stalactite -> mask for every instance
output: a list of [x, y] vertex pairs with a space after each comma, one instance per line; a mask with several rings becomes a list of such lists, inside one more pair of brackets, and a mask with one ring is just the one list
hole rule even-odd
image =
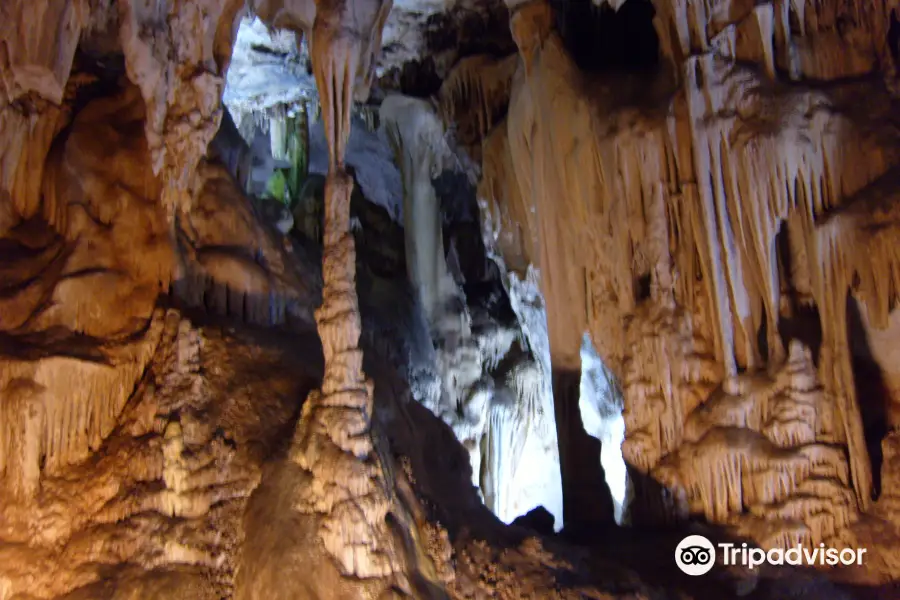
[[28, 2], [11, 2], [5, 8], [4, 19], [9, 23], [30, 23], [31, 27], [8, 27], [4, 35], [6, 53], [3, 88], [0, 92], [0, 128], [4, 136], [4, 143], [0, 151], [0, 202], [0, 235], [19, 220], [31, 218], [41, 210], [41, 187], [43, 166], [55, 136], [67, 125], [71, 115], [67, 105], [82, 78], [70, 77], [80, 32], [88, 25], [89, 15], [88, 4], [84, 2], [66, 2], [36, 5]]
[[[227, 551], [235, 539], [213, 529], [225, 519], [237, 523], [243, 502], [259, 481], [259, 466], [249, 465], [232, 444], [214, 434], [216, 427], [207, 420], [224, 407], [201, 374], [201, 334], [175, 310], [158, 313], [154, 326], [156, 341], [146, 367], [138, 375], [139, 383], [122, 410], [115, 415], [115, 430], [87, 452], [69, 456], [63, 468], [44, 468], [39, 485], [29, 497], [4, 502], [3, 534], [6, 545], [19, 537], [16, 531], [30, 531], [24, 570], [7, 568], [6, 594], [29, 594], [41, 597], [60, 597], [73, 593], [90, 593], [89, 585], [123, 581], [115, 566], [122, 564], [139, 564], [148, 569], [182, 568], [193, 563], [206, 567], [204, 577], [230, 589], [232, 563]], [[66, 426], [79, 433], [90, 428], [79, 422], [86, 411], [95, 415], [100, 411], [75, 403]], [[13, 394], [24, 401], [32, 391], [44, 395], [43, 404], [58, 389], [26, 385]], [[41, 452], [43, 431], [36, 431], [25, 448], [30, 452]], [[101, 563], [111, 566], [102, 573], [89, 566]], [[40, 569], [30, 569], [30, 557], [39, 561]], [[66, 434], [53, 442], [65, 448]], [[102, 369], [113, 372], [121, 366], [106, 365]], [[81, 382], [64, 382], [73, 389]], [[5, 553], [12, 560], [17, 553]]]
[[[218, 35], [219, 28], [232, 33], [244, 3], [237, 0], [224, 3], [159, 3], [149, 6], [129, 1], [122, 4], [120, 35], [128, 76], [140, 89], [147, 107], [145, 132], [151, 155], [154, 174], [164, 173], [163, 204], [171, 221], [178, 209], [186, 210], [190, 208], [189, 184], [192, 173], [218, 128], [221, 117], [221, 99], [224, 86], [224, 75], [231, 52], [232, 35]], [[202, 33], [210, 38], [199, 43], [194, 25], [199, 20], [210, 24]], [[177, 77], [169, 75], [171, 56], [178, 57]]]
[[177, 297], [189, 306], [202, 308], [214, 314], [233, 316], [244, 322], [267, 326], [285, 324], [290, 316], [310, 321], [303, 308], [316, 294], [309, 277], [302, 273], [304, 265], [292, 258], [281, 234], [259, 223], [250, 200], [245, 197], [223, 165], [204, 161], [198, 166], [193, 183], [193, 211], [180, 215], [177, 225], [182, 238], [185, 265], [183, 275], [173, 282], [173, 290]]
[[442, 221], [438, 199], [431, 182], [443, 169], [450, 156], [450, 151], [444, 139], [443, 126], [425, 101], [399, 96], [390, 96], [384, 100], [380, 112], [382, 124], [393, 146], [403, 181], [403, 204], [406, 262], [411, 282], [420, 295], [428, 318], [432, 328], [438, 327], [453, 298], [460, 294], [448, 271], [441, 233]]
[[283, 105], [277, 105], [270, 108], [267, 115], [268, 119], [269, 130], [270, 148], [272, 157], [277, 161], [289, 161], [289, 145], [292, 132], [288, 121], [289, 119], [287, 108]]
[[515, 175], [510, 152], [506, 120], [502, 120], [484, 141], [482, 174], [478, 195], [482, 204], [481, 210], [485, 231], [484, 236], [489, 247], [495, 247], [509, 269], [524, 277], [528, 267], [537, 259], [536, 216], [520, 193], [518, 185], [509, 185], [515, 182]]
[[511, 394], [505, 398], [497, 398], [496, 393], [490, 408], [489, 422], [486, 428], [485, 451], [482, 460], [487, 466], [481, 481], [485, 504], [494, 513], [505, 519], [516, 514], [517, 491], [514, 482], [523, 452], [530, 425], [526, 419], [521, 418], [521, 410], [517, 403], [519, 399]]
[[442, 84], [438, 97], [442, 119], [456, 130], [457, 137], [476, 147], [494, 126], [498, 118], [504, 114], [508, 104], [512, 77], [515, 72], [517, 62], [515, 54], [499, 59], [485, 55], [477, 55], [462, 59], [454, 67]]
[[67, 466], [84, 459], [91, 450], [95, 450], [114, 428], [121, 411], [154, 351], [161, 331], [161, 315], [157, 314], [141, 339], [110, 351], [111, 365], [61, 356], [45, 358], [37, 362], [8, 360], [0, 364], [0, 380], [12, 400], [3, 407], [5, 426], [0, 431], [0, 470], [4, 470], [8, 487], [23, 496], [33, 495], [39, 484], [40, 472], [57, 473]]
[[[705, 3], [657, 6], [656, 26], [663, 50], [684, 86], [675, 89], [666, 70], [642, 81], [642, 94], [658, 95], [668, 112], [642, 109], [627, 78], [594, 79], [574, 69], [555, 32], [547, 31], [539, 1], [514, 12], [511, 27], [520, 49], [519, 69], [513, 77], [508, 117], [483, 142], [484, 176], [479, 190], [486, 213], [486, 234], [511, 260], [525, 259], [539, 268], [549, 316], [551, 354], [556, 369], [569, 366], [576, 336], [591, 330], [601, 356], [624, 386], [625, 458], [645, 473], [685, 452], [684, 448], [723, 427], [756, 432], [784, 451], [828, 443], [847, 444], [850, 477], [856, 500], [835, 510], [850, 513], [868, 507], [871, 479], [848, 350], [846, 300], [852, 286], [877, 321], [885, 322], [896, 292], [892, 227], [879, 227], [880, 235], [857, 236], [863, 225], [844, 206], [864, 190], [872, 190], [895, 159], [887, 143], [870, 134], [867, 119], [843, 108], [847, 99], [798, 85], [786, 89], [776, 80], [786, 65], [793, 79], [859, 74], [868, 41], [861, 40], [832, 64], [810, 61], [809, 40], [833, 33], [835, 3], [787, 8], [765, 4], [728, 16]], [[824, 335], [819, 369], [812, 369], [808, 350], [784, 349], [779, 328], [796, 295], [801, 303], [816, 302]], [[708, 464], [712, 471], [689, 485], [697, 505], [720, 521], [734, 523], [743, 500], [716, 497], [716, 472], [730, 482], [740, 471]], [[813, 504], [792, 503], [819, 538], [839, 534], [849, 521], [835, 512], [835, 526], [820, 523]], [[849, 26], [871, 32], [881, 30], [878, 8], [857, 11]], [[802, 15], [803, 41], [787, 22], [791, 10]], [[778, 247], [786, 234], [791, 273], [785, 273]], [[787, 494], [799, 499], [802, 481], [783, 463], [794, 483]], [[757, 479], [780, 478], [776, 471], [759, 471]], [[763, 326], [767, 333], [764, 343], [756, 342]], [[847, 250], [864, 246], [870, 253]], [[572, 233], [570, 223], [584, 224]]]
[[[655, 24], [663, 55], [674, 65], [680, 65], [690, 54], [722, 46], [737, 28], [751, 20], [757, 31], [755, 37], [762, 46], [756, 50], [768, 71], [776, 64], [787, 66], [793, 77], [831, 80], [875, 71], [879, 62], [884, 63], [887, 58], [882, 42], [886, 32], [891, 3], [837, 2], [808, 2], [804, 0], [793, 0], [785, 3], [763, 3], [742, 14], [720, 10], [706, 2], [675, 2], [658, 6]], [[796, 14], [800, 29], [795, 33], [782, 24], [778, 27], [784, 34], [783, 40], [774, 35], [776, 21], [787, 21], [792, 10]], [[781, 15], [774, 15], [779, 7]]]

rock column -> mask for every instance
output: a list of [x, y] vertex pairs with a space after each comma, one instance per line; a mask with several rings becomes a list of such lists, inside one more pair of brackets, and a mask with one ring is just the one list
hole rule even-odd
[[[298, 511], [319, 516], [319, 537], [344, 575], [367, 579], [387, 577], [402, 570], [385, 521], [391, 505], [383, 464], [375, 450], [371, 433], [373, 390], [362, 369], [363, 354], [359, 346], [361, 322], [355, 285], [356, 261], [354, 240], [350, 228], [350, 200], [354, 182], [343, 165], [349, 131], [354, 85], [362, 53], [378, 51], [363, 44], [372, 27], [384, 25], [378, 18], [381, 1], [325, 1], [319, 2], [312, 32], [312, 57], [329, 147], [330, 166], [326, 184], [323, 265], [323, 303], [315, 314], [325, 359], [324, 378], [321, 389], [310, 394], [304, 406], [291, 451], [291, 458], [314, 478], [296, 505]], [[359, 18], [371, 14], [371, 20]]]

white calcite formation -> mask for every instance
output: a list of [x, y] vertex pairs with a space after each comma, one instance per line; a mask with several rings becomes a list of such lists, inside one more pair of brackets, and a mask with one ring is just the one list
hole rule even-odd
[[285, 29], [271, 29], [257, 17], [246, 16], [241, 22], [236, 36], [222, 101], [234, 117], [236, 125], [243, 131], [247, 130], [258, 121], [266, 122], [274, 110], [283, 105], [294, 105], [305, 101], [315, 94], [315, 83], [313, 77], [307, 72], [308, 54], [302, 51], [306, 48], [298, 43], [295, 32]]
[[[507, 493], [513, 504], [506, 507], [508, 516], [522, 515], [532, 507], [542, 506], [555, 517], [555, 529], [562, 529], [563, 503], [559, 462], [559, 448], [554, 420], [550, 357], [546, 327], [546, 313], [535, 272], [530, 269], [522, 280], [514, 273], [504, 273], [506, 289], [526, 343], [534, 358], [534, 362], [524, 362], [512, 371], [508, 385], [516, 393], [518, 413], [514, 425], [527, 431], [524, 442], [518, 439], [520, 455], [518, 468], [505, 478], [503, 472], [497, 477], [504, 485], [516, 489], [516, 493]], [[494, 452], [508, 452], [509, 446], [499, 448]], [[502, 266], [502, 261], [495, 257], [496, 261]]]
[[403, 182], [403, 207], [406, 261], [409, 279], [420, 298], [436, 347], [436, 362], [443, 386], [420, 399], [430, 410], [450, 424], [458, 438], [470, 452], [473, 484], [479, 488], [481, 466], [481, 440], [487, 423], [491, 390], [483, 378], [483, 357], [473, 336], [462, 293], [448, 270], [443, 244], [441, 210], [431, 180], [439, 174], [450, 155], [443, 137], [443, 128], [428, 104], [421, 100], [399, 96], [388, 96], [381, 108], [382, 124], [395, 151]]
[[601, 442], [600, 461], [613, 504], [613, 516], [616, 523], [623, 526], [628, 520], [628, 507], [632, 492], [626, 463], [621, 452], [625, 434], [625, 421], [623, 415], [624, 401], [620, 390], [613, 376], [596, 353], [590, 338], [586, 334], [581, 350], [582, 367], [579, 394], [579, 410], [584, 428], [587, 433]]
[[403, 186], [403, 208], [406, 258], [410, 281], [419, 291], [427, 319], [436, 327], [444, 314], [453, 309], [452, 305], [461, 292], [448, 271], [441, 230], [442, 220], [439, 202], [431, 182], [453, 160], [444, 138], [443, 126], [427, 101], [396, 95], [386, 97], [380, 108], [381, 123], [392, 145], [400, 168]]
[[443, 387], [417, 390], [418, 399], [448, 424], [469, 452], [473, 484], [482, 494], [486, 505], [506, 523], [541, 505], [557, 518], [557, 527], [562, 527], [555, 431], [543, 412], [546, 372], [527, 354], [499, 379], [492, 374], [520, 334], [500, 326], [478, 334], [473, 333], [463, 293], [450, 274], [443, 245], [441, 209], [432, 182], [442, 171], [458, 168], [457, 161], [445, 139], [444, 127], [433, 108], [425, 101], [392, 94], [384, 100], [380, 112], [382, 125], [395, 150], [403, 179], [405, 247], [409, 277], [421, 299], [435, 345], [437, 368]]

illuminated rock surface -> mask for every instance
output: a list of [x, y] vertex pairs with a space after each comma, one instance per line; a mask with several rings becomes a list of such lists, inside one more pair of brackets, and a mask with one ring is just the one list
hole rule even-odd
[[[900, 572], [900, 441], [898, 147], [896, 100], [900, 24], [889, 2], [616, 2], [461, 0], [44, 1], [7, 0], [0, 13], [0, 600], [47, 598], [478, 598], [894, 598]], [[749, 540], [765, 548], [820, 545], [868, 548], [865, 566], [816, 569], [718, 567], [704, 579], [677, 572], [671, 553], [687, 532]], [[269, 183], [289, 172], [295, 187], [277, 197]]]

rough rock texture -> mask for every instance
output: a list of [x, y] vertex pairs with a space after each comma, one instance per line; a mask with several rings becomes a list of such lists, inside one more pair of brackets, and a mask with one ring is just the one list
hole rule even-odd
[[242, 0], [229, 0], [225, 2], [160, 2], [148, 5], [142, 2], [117, 2], [119, 34], [129, 77], [140, 89], [147, 107], [146, 134], [152, 157], [153, 172], [161, 175], [165, 185], [163, 204], [171, 215], [178, 208], [189, 208], [190, 195], [186, 193], [194, 168], [218, 129], [222, 112], [221, 99], [224, 88], [224, 76], [231, 54], [232, 45], [244, 6]]
[[[2, 385], [11, 401], [3, 404], [5, 419], [0, 465], [4, 466], [9, 488], [26, 496], [38, 489], [41, 470], [52, 471], [84, 458], [110, 433], [155, 348], [160, 329], [153, 316], [157, 296], [168, 288], [172, 256], [164, 214], [159, 206], [160, 186], [155, 176], [146, 170], [148, 151], [143, 132], [143, 103], [133, 87], [115, 97], [93, 102], [80, 112], [64, 139], [60, 139], [45, 167], [41, 212], [11, 228], [4, 239], [2, 328], [6, 358], [2, 364]], [[108, 159], [111, 144], [117, 149], [116, 160], [111, 166]]]

